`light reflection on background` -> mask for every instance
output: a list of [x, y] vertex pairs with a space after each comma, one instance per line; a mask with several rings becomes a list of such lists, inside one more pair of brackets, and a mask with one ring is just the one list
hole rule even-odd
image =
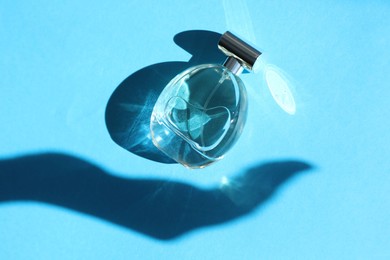
[[[262, 174], [251, 174], [251, 176], [238, 176], [231, 178], [225, 176], [221, 177], [219, 189], [237, 206], [243, 208], [249, 208], [253, 207], [258, 203], [259, 199], [264, 191], [263, 186], [256, 181], [257, 178], [261, 178]], [[248, 181], [249, 178], [252, 181]]]
[[296, 106], [295, 99], [293, 94], [292, 89], [295, 89], [291, 80], [287, 73], [278, 67], [272, 64], [267, 62], [263, 53], [260, 57], [256, 63], [256, 68], [255, 73], [257, 74], [262, 73], [263, 78], [274, 100], [281, 109], [287, 113], [291, 115], [295, 115], [296, 111]]
[[275, 101], [279, 106], [282, 109], [288, 114], [293, 115], [296, 113], [296, 105], [294, 97], [291, 91], [292, 83], [287, 78], [286, 74], [279, 68], [271, 64], [267, 64], [264, 69], [264, 77], [269, 90], [270, 90], [272, 96]]
[[253, 194], [249, 194], [249, 197], [247, 191], [243, 181], [241, 178], [236, 179], [232, 179], [226, 176], [223, 176], [220, 181], [220, 189], [235, 205], [240, 206], [248, 206], [246, 205], [251, 199], [253, 200], [254, 198], [251, 198]]

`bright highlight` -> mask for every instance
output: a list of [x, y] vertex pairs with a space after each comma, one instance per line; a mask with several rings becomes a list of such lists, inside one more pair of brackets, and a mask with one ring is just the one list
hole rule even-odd
[[285, 74], [280, 70], [273, 66], [266, 66], [264, 73], [265, 73], [265, 78], [269, 89], [275, 102], [286, 112], [291, 115], [294, 115], [296, 112], [296, 105], [295, 100], [291, 91], [289, 87], [291, 84], [283, 74]]

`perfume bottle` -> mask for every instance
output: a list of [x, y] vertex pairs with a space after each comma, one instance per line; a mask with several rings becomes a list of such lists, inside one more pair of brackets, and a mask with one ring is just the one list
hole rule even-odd
[[236, 142], [241, 135], [247, 116], [247, 95], [245, 87], [239, 76], [243, 69], [255, 70], [261, 53], [230, 32], [225, 32], [220, 39], [217, 47], [228, 57], [223, 65], [219, 64], [205, 64], [192, 67], [179, 74], [170, 81], [164, 89], [157, 100], [152, 113], [150, 127], [152, 139], [155, 146], [167, 155], [179, 163], [190, 168], [202, 168], [221, 159]]

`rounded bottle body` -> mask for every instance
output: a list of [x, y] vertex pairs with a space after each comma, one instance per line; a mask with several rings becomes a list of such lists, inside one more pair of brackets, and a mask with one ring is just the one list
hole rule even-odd
[[246, 120], [247, 110], [247, 96], [244, 84], [241, 79], [224, 66], [216, 64], [206, 64], [190, 68], [176, 76], [165, 88], [157, 100], [152, 113], [150, 126], [153, 143], [168, 156], [187, 167], [192, 168], [202, 168], [222, 158], [229, 149], [234, 145], [241, 134]]

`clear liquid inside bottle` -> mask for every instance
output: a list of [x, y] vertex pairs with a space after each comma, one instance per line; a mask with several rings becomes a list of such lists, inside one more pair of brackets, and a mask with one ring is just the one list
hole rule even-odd
[[151, 118], [151, 131], [153, 143], [162, 151], [173, 159], [189, 168], [202, 168], [222, 158], [225, 154], [235, 143], [241, 134], [246, 120], [247, 108], [247, 102], [246, 91], [241, 79], [224, 66], [216, 64], [207, 64], [191, 68], [179, 74], [168, 84], [160, 95], [155, 105]]

